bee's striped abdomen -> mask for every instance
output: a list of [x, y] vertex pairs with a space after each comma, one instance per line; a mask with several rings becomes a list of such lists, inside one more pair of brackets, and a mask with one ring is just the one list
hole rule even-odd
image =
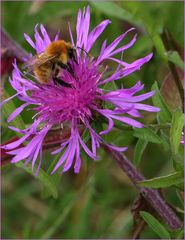
[[38, 80], [39, 81], [42, 83], [47, 83], [51, 80], [52, 76], [52, 68], [51, 64], [47, 63], [44, 64], [34, 69], [34, 73]]

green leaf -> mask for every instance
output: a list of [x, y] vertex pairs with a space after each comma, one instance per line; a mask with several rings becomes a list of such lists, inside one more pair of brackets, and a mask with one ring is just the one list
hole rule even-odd
[[85, 143], [87, 143], [88, 142], [90, 138], [90, 134], [88, 130], [89, 129], [85, 129], [82, 134], [82, 138]]
[[177, 237], [177, 239], [184, 239], [184, 229], [181, 229]]
[[[104, 84], [104, 90], [109, 91], [117, 90], [118, 88], [115, 81], [111, 82], [108, 82]], [[107, 77], [110, 76], [111, 73], [113, 73], [113, 70], [112, 72], [108, 72]]]
[[[122, 130], [114, 128], [111, 132], [106, 135], [104, 135], [106, 141], [114, 145], [119, 146], [126, 146], [130, 144], [131, 144], [134, 139], [133, 135], [133, 131], [131, 130], [126, 129]], [[107, 129], [107, 126], [106, 127]]]
[[183, 200], [184, 196], [183, 192], [178, 190], [179, 189], [176, 189], [176, 193], [178, 198], [179, 204], [180, 202], [180, 207], [183, 208], [184, 206], [184, 198]]
[[176, 172], [177, 171], [181, 171], [184, 167], [184, 151], [183, 146], [179, 146], [179, 153], [176, 154], [172, 154], [171, 158], [173, 162], [173, 166]]
[[[161, 21], [160, 16], [155, 17], [157, 16], [156, 15], [159, 11], [156, 12], [154, 16], [153, 11], [152, 13], [153, 9], [146, 3], [145, 5], [143, 2], [139, 2], [138, 0], [137, 7], [138, 8], [133, 11], [133, 6], [130, 6], [130, 11], [134, 14], [132, 15], [137, 15], [137, 21], [138, 19], [141, 23], [142, 21], [142, 28], [145, 28], [146, 33], [147, 32], [151, 39], [158, 53], [158, 56], [166, 62], [167, 62], [167, 56], [163, 53], [165, 53], [165, 47], [162, 40], [160, 36], [160, 34], [163, 28], [163, 21]], [[143, 3], [144, 5], [144, 9], [148, 9], [145, 11], [143, 11]], [[155, 18], [155, 22], [154, 20]]]
[[155, 33], [157, 34], [153, 34], [149, 36], [151, 37], [155, 47], [157, 50], [161, 58], [166, 62], [167, 62], [167, 56], [164, 54], [166, 50], [162, 40], [159, 34]]
[[140, 212], [141, 217], [145, 220], [149, 227], [162, 239], [170, 239], [170, 234], [166, 229], [157, 219], [147, 212], [143, 211]]
[[[58, 169], [55, 173], [51, 175], [51, 173], [53, 170], [55, 166], [59, 160], [60, 156], [61, 158], [61, 153], [59, 153], [52, 161], [46, 172], [50, 177], [51, 180], [55, 186], [56, 190], [58, 187], [58, 185], [60, 181], [62, 175], [58, 172], [61, 170]], [[43, 190], [41, 194], [41, 195], [43, 198], [47, 198], [51, 196], [52, 194], [52, 193], [48, 187], [44, 186]], [[57, 199], [57, 196], [56, 197]]]
[[148, 142], [147, 140], [139, 139], [137, 142], [136, 146], [135, 147], [134, 155], [134, 159], [133, 161], [136, 166], [138, 166], [140, 164], [141, 158], [146, 147], [148, 143]]
[[82, 206], [81, 204], [80, 217], [78, 221], [75, 225], [74, 230], [75, 238], [80, 239], [82, 239], [85, 234], [88, 235], [88, 234], [90, 230], [90, 226], [89, 224], [85, 224], [88, 222], [93, 205], [94, 187], [95, 182], [94, 181], [94, 177], [93, 175], [88, 185], [88, 189], [87, 187], [86, 190], [83, 194], [84, 201]]
[[92, 187], [88, 185], [91, 184], [92, 184], [92, 180], [91, 175], [82, 186], [80, 189], [76, 189], [74, 193], [72, 192], [70, 188], [69, 190], [63, 197], [62, 201], [59, 201], [62, 203], [63, 207], [62, 211], [58, 212], [57, 216], [45, 231], [43, 231], [41, 236], [40, 239], [52, 239], [52, 237], [56, 232], [57, 230], [61, 229], [62, 224], [63, 225], [65, 226], [66, 219], [74, 207], [77, 202], [79, 204], [84, 196], [85, 190], [90, 188]]
[[182, 171], [178, 171], [168, 175], [151, 179], [143, 181], [138, 182], [140, 186], [147, 187], [156, 188], [160, 188], [169, 187], [174, 185], [183, 183], [184, 181], [183, 177], [183, 173]]
[[91, 1], [92, 6], [93, 5], [99, 10], [103, 13], [110, 17], [113, 17], [127, 21], [135, 25], [139, 25], [140, 21], [135, 21], [133, 14], [132, 14], [118, 5], [118, 4], [111, 2]]
[[57, 229], [63, 224], [71, 210], [74, 204], [76, 199], [72, 200], [70, 200], [66, 206], [63, 212], [59, 213], [55, 221], [44, 231], [42, 237], [41, 235], [41, 239], [50, 239]]
[[170, 131], [170, 141], [171, 147], [173, 154], [177, 154], [178, 152], [179, 147], [182, 134], [184, 123], [184, 116], [181, 110], [175, 110], [177, 111], [173, 112], [172, 121], [172, 123]]
[[183, 70], [184, 70], [184, 63], [179, 54], [177, 51], [169, 51], [167, 52], [166, 53], [166, 54], [168, 58], [168, 60], [172, 62], [177, 65], [177, 66]]
[[[69, 16], [74, 16], [74, 12], [76, 13], [80, 7], [84, 5], [84, 4], [79, 2], [78, 4], [71, 4], [70, 2], [66, 2], [65, 7], [65, 11], [61, 6], [61, 2], [55, 2], [55, 5], [51, 2], [46, 2], [35, 12], [31, 10], [32, 8], [32, 2], [27, 2], [24, 1], [20, 2], [12, 2], [11, 6], [8, 2], [3, 2], [3, 9], [7, 13], [3, 15], [4, 25], [5, 28], [11, 35], [16, 41], [17, 39], [19, 43], [25, 41], [23, 35], [24, 31], [25, 33], [25, 28], [27, 33], [33, 33], [34, 27], [37, 23], [42, 23], [45, 25], [49, 22], [57, 21], [59, 18]], [[18, 19], [14, 18], [8, 16], [15, 16], [16, 13], [19, 17]], [[26, 29], [25, 26], [25, 21], [26, 23]], [[29, 17], [29, 22], [28, 20]]]
[[138, 138], [141, 139], [151, 142], [155, 143], [159, 143], [157, 144], [161, 143], [161, 139], [160, 138], [154, 131], [147, 127], [143, 127], [145, 128], [134, 128], [134, 132], [133, 135]]
[[152, 98], [153, 104], [156, 106], [160, 108], [160, 112], [158, 112], [159, 122], [164, 123], [171, 122], [172, 116], [172, 115], [169, 109], [160, 93], [157, 82], [155, 82], [152, 87], [153, 88], [151, 89], [156, 91], [155, 95]]
[[46, 186], [49, 191], [50, 191], [54, 198], [57, 198], [58, 194], [56, 186], [52, 179], [50, 175], [49, 175], [42, 169], [40, 169], [38, 174], [39, 175], [35, 176], [32, 170], [31, 164], [27, 164], [25, 167], [23, 162], [17, 162], [19, 163], [14, 164], [18, 167], [23, 169], [30, 174], [42, 182], [44, 186]]

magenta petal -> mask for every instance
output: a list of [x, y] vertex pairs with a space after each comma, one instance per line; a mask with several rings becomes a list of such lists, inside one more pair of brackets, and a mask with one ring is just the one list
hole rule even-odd
[[16, 132], [23, 133], [24, 133], [24, 130], [19, 129], [13, 126], [8, 126], [8, 128]]
[[[127, 72], [128, 71], [130, 70], [129, 75], [132, 71], [133, 72], [140, 69], [141, 67], [142, 66], [146, 63], [152, 58], [153, 54], [151, 53], [149, 54], [143, 58], [141, 58], [128, 65], [126, 68], [127, 68]], [[121, 61], [120, 64], [122, 64]]]
[[55, 41], [59, 40], [59, 36], [60, 32], [58, 32], [55, 36], [54, 41]]
[[29, 149], [25, 147], [16, 155], [16, 156], [12, 158], [11, 163], [16, 163], [20, 161], [25, 159], [26, 158], [31, 154], [32, 148], [29, 148]]
[[83, 141], [79, 135], [78, 138], [79, 136], [79, 140], [84, 150], [91, 158], [96, 159], [97, 158], [89, 149]]
[[132, 116], [138, 118], [142, 118], [142, 115], [139, 113], [140, 112], [135, 109], [133, 109], [127, 112], [127, 113]]
[[132, 28], [130, 29], [118, 37], [106, 48], [105, 49], [102, 54], [102, 55], [99, 56], [97, 60], [97, 63], [95, 64], [98, 64], [104, 60], [105, 59], [111, 56], [112, 52], [117, 46], [120, 42], [129, 32], [134, 30], [134, 28]]
[[144, 125], [139, 122], [133, 119], [123, 116], [111, 116], [115, 119], [118, 120], [134, 127], [140, 128], [144, 127], [142, 126]]
[[81, 19], [82, 21], [82, 11], [80, 10], [79, 9], [77, 19], [76, 30], [77, 40], [76, 45], [80, 47], [82, 47], [81, 44], [81, 31], [80, 30], [82, 25], [81, 21], [82, 23]]
[[24, 159], [27, 158], [36, 147], [39, 142], [39, 141], [38, 137], [36, 137], [32, 139], [30, 143], [26, 146], [13, 158], [12, 158], [11, 162], [14, 163], [15, 163]]
[[153, 55], [152, 53], [145, 57], [135, 61], [134, 62], [130, 64], [126, 63], [121, 60], [120, 60], [113, 58], [109, 58], [111, 59], [116, 62], [117, 62], [123, 66], [125, 67], [121, 69], [116, 71], [108, 78], [98, 83], [98, 85], [101, 85], [112, 81], [119, 80], [121, 78], [125, 77], [138, 70], [140, 70], [140, 69], [142, 66], [143, 65], [150, 60]]
[[151, 97], [155, 94], [155, 91], [152, 91], [150, 92], [136, 96], [133, 96], [126, 98], [126, 101], [133, 102], [137, 102], [142, 101]]
[[49, 128], [44, 128], [34, 137], [33, 137], [31, 141], [13, 158], [11, 162], [14, 163], [15, 163], [21, 160], [25, 159], [30, 156], [30, 153], [31, 155], [33, 151], [34, 153], [34, 159], [32, 160], [37, 160], [35, 159], [38, 154], [37, 153], [37, 148], [40, 148], [43, 140], [45, 136], [49, 130]]
[[2, 102], [0, 104], [0, 109], [2, 106], [3, 105], [7, 102], [11, 100], [13, 98], [20, 94], [19, 92], [6, 99]]
[[15, 148], [22, 144], [30, 135], [32, 133], [27, 133], [26, 135], [16, 141], [13, 142], [3, 146], [3, 148], [8, 150], [11, 149]]
[[[109, 20], [105, 20], [102, 22], [91, 31], [88, 37], [87, 42], [86, 50], [88, 53], [97, 39], [101, 34], [107, 26], [107, 25], [111, 23], [111, 21]], [[103, 45], [103, 49], [104, 51], [106, 44], [106, 40]]]
[[75, 173], [78, 174], [80, 170], [81, 165], [81, 161], [80, 157], [78, 158], [77, 158], [75, 163], [74, 170]]
[[105, 40], [102, 45], [100, 52], [100, 55], [102, 55], [106, 47], [107, 41], [108, 40]]
[[74, 157], [76, 148], [76, 144], [75, 141], [73, 142], [71, 142], [71, 150], [68, 156], [65, 164], [63, 170], [63, 172], [65, 172], [71, 167]]
[[136, 103], [135, 106], [136, 109], [142, 110], [150, 112], [159, 112], [160, 110], [160, 108], [159, 108], [145, 104]]
[[56, 171], [64, 162], [69, 154], [70, 150], [69, 145], [68, 147], [64, 153], [59, 160], [52, 172], [51, 175], [55, 173], [53, 172], [57, 172]]
[[31, 154], [30, 155], [27, 159], [26, 159], [24, 163], [23, 168], [30, 162], [31, 162], [31, 161], [33, 157], [33, 153]]
[[83, 35], [82, 33], [83, 37], [83, 41], [84, 49], [86, 49], [87, 43], [87, 39], [89, 30], [90, 20], [90, 8], [91, 7], [87, 6], [86, 11], [84, 18], [83, 27]]
[[40, 158], [39, 163], [37, 169], [35, 173], [36, 178], [37, 177], [39, 172], [42, 161], [42, 146], [40, 149]]
[[100, 137], [88, 123], [86, 123], [86, 126], [89, 130], [91, 138], [92, 151], [95, 156], [96, 156], [97, 147], [98, 149], [100, 146], [100, 142], [102, 141]]
[[91, 135], [92, 149], [93, 154], [96, 155], [96, 143], [95, 138], [92, 133], [90, 133]]
[[79, 173], [81, 164], [80, 153], [80, 147], [78, 142], [77, 141], [76, 150], [76, 158], [74, 167], [74, 171], [75, 173]]
[[36, 47], [34, 43], [30, 37], [30, 36], [25, 33], [24, 32], [24, 36], [26, 40], [32, 47], [32, 48], [36, 49]]
[[127, 44], [119, 48], [112, 52], [110, 56], [112, 56], [120, 52], [122, 52], [131, 47], [131, 45], [132, 47], [135, 42], [136, 42], [137, 38], [137, 34], [135, 34], [132, 40]]
[[32, 161], [32, 172], [34, 170], [34, 166], [38, 156], [40, 149], [42, 145], [42, 142], [40, 142], [34, 152], [34, 155]]
[[134, 30], [134, 28], [132, 28], [130, 29], [118, 37], [106, 48], [104, 52], [105, 56], [110, 54], [117, 46], [120, 42], [129, 32]]
[[29, 103], [26, 103], [22, 105], [18, 108], [8, 117], [7, 121], [10, 122], [16, 117], [23, 111], [25, 107], [29, 105]]
[[109, 133], [112, 129], [114, 125], [114, 123], [112, 119], [110, 118], [108, 118], [109, 123], [108, 126], [107, 130], [102, 131], [101, 130], [100, 135], [104, 135]]
[[70, 37], [71, 42], [73, 46], [75, 46], [72, 32], [71, 27], [69, 22], [68, 21], [68, 26]]
[[50, 44], [51, 42], [51, 41], [47, 33], [45, 28], [44, 27], [42, 23], [40, 26], [40, 29], [43, 36], [44, 42], [46, 46]]
[[24, 149], [24, 147], [23, 147], [13, 150], [6, 152], [11, 155], [15, 155], [19, 153], [20, 151]]
[[123, 152], [127, 150], [129, 148], [127, 147], [119, 147], [108, 144], [106, 144], [106, 145], [114, 150], [118, 151], [119, 152]]
[[124, 89], [124, 92], [127, 94], [135, 94], [136, 92], [141, 91], [144, 87], [143, 83], [142, 85], [140, 81], [138, 81], [134, 86], [128, 89]]
[[62, 146], [58, 149], [50, 153], [53, 154], [57, 154], [63, 150], [68, 143], [68, 141], [64, 142], [63, 144], [60, 145]]

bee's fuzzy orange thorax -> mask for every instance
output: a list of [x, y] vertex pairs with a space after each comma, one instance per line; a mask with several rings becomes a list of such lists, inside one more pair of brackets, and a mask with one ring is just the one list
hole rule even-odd
[[52, 56], [56, 55], [60, 55], [61, 53], [66, 54], [67, 54], [67, 46], [65, 41], [63, 40], [57, 40], [59, 41], [52, 42], [46, 49], [47, 54]]

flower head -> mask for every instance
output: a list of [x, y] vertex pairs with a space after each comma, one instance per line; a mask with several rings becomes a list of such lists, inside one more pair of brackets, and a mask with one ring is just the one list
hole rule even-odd
[[[152, 54], [146, 56], [131, 63], [127, 63], [114, 57], [118, 53], [122, 53], [136, 42], [136, 34], [128, 44], [118, 47], [118, 45], [128, 33], [134, 30], [133, 28], [116, 38], [111, 44], [107, 45], [106, 39], [102, 45], [101, 50], [97, 58], [88, 55], [95, 42], [110, 22], [109, 20], [105, 20], [97, 26], [89, 33], [90, 17], [90, 9], [88, 6], [83, 12], [79, 10], [77, 19], [76, 32], [76, 42], [74, 41], [72, 32], [69, 25], [69, 31], [72, 44], [76, 50], [77, 56], [77, 63], [71, 60], [74, 76], [66, 70], [62, 70], [60, 78], [72, 87], [67, 87], [60, 85], [55, 85], [52, 81], [47, 84], [40, 84], [37, 78], [35, 82], [26, 77], [18, 68], [15, 61], [14, 68], [10, 83], [17, 93], [10, 98], [17, 96], [24, 103], [9, 116], [8, 122], [10, 122], [27, 107], [32, 104], [36, 112], [33, 123], [26, 130], [21, 130], [14, 127], [9, 127], [13, 130], [23, 133], [23, 137], [16, 141], [8, 144], [4, 146], [8, 153], [14, 155], [11, 162], [15, 163], [22, 160], [31, 161], [33, 168], [39, 154], [42, 155], [42, 144], [44, 139], [48, 132], [54, 125], [58, 125], [70, 128], [70, 136], [62, 142], [60, 148], [52, 152], [53, 155], [61, 152], [61, 156], [58, 162], [54, 168], [53, 173], [60, 167], [63, 166], [62, 172], [67, 171], [74, 163], [74, 172], [79, 173], [81, 164], [80, 149], [81, 147], [92, 159], [97, 160], [96, 150], [104, 140], [101, 136], [111, 131], [114, 125], [114, 119], [140, 129], [143, 125], [138, 121], [132, 118], [140, 118], [142, 116], [139, 110], [154, 112], [159, 111], [158, 108], [141, 103], [140, 102], [151, 97], [154, 93], [154, 91], [140, 95], [136, 94], [145, 87], [139, 82], [134, 86], [128, 89], [123, 88], [112, 91], [104, 91], [103, 87], [106, 83], [118, 80], [140, 69], [142, 65], [151, 60]], [[37, 54], [44, 52], [46, 47], [52, 42], [43, 25], [40, 25], [40, 34], [36, 25], [35, 30], [35, 42], [25, 33], [26, 40], [35, 50]], [[98, 133], [93, 129], [92, 124], [94, 117], [96, 113], [108, 122], [108, 128]], [[106, 70], [103, 64], [105, 60], [115, 61], [118, 65], [117, 69], [109, 77], [104, 77]], [[92, 147], [88, 147], [82, 138], [80, 129], [82, 125], [89, 133]], [[110, 145], [118, 151], [125, 151], [127, 147], [118, 147]], [[103, 106], [106, 101], [112, 106], [109, 110]], [[20, 145], [29, 139], [27, 146], [20, 147]], [[57, 34], [53, 41], [59, 40]], [[39, 168], [43, 157], [40, 156]]]

